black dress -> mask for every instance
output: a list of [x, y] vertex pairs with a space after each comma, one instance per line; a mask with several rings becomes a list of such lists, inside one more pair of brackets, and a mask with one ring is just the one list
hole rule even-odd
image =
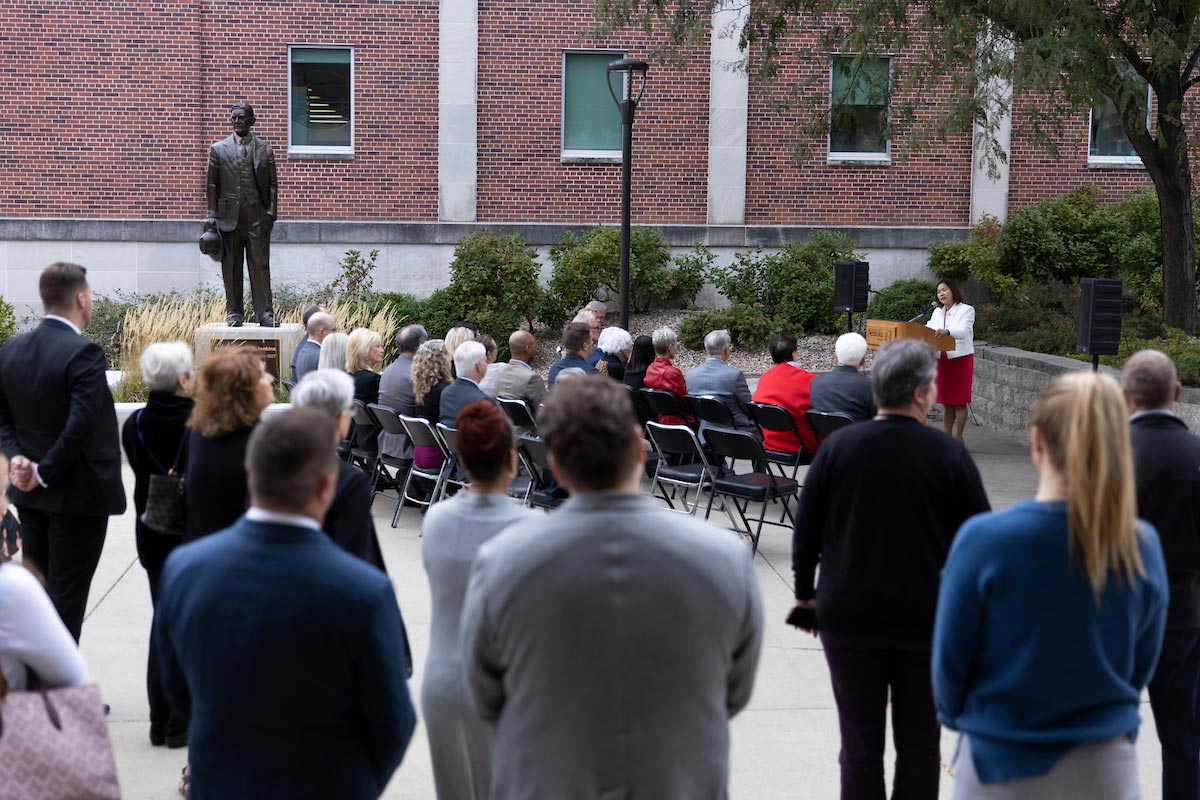
[[210, 439], [193, 430], [189, 431], [185, 476], [187, 516], [184, 537], [185, 543], [230, 527], [248, 508], [248, 482], [244, 462], [247, 446], [253, 427], [247, 427]]
[[605, 358], [607, 363], [607, 373], [609, 377], [619, 382], [623, 381], [626, 372], [624, 363], [622, 362], [617, 354], [606, 354]]
[[[350, 374], [355, 385], [354, 399], [368, 405], [378, 403], [379, 399], [380, 374], [370, 369], [364, 369]], [[356, 447], [373, 454], [378, 452], [377, 434], [373, 429], [360, 426], [353, 422], [350, 435]]]

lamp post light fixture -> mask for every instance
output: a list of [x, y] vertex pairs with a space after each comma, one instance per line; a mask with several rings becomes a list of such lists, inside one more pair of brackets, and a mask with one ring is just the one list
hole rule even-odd
[[[632, 129], [635, 111], [644, 91], [648, 66], [647, 62], [633, 59], [621, 59], [610, 62], [607, 66], [606, 77], [610, 92], [619, 110], [622, 124], [622, 174], [620, 264], [620, 326], [629, 331], [630, 233], [631, 195], [631, 167]], [[614, 91], [611, 79], [612, 73], [620, 73], [622, 77], [622, 95], [619, 99]], [[635, 88], [635, 78], [641, 79]]]

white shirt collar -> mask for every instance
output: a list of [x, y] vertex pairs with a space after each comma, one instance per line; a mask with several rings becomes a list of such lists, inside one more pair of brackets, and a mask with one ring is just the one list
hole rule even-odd
[[82, 335], [81, 329], [73, 322], [71, 320], [61, 316], [53, 314], [46, 314], [44, 319], [49, 320], [53, 319], [66, 325], [77, 334]]
[[253, 506], [245, 513], [245, 518], [250, 521], [308, 528], [314, 530], [321, 531], [321, 524], [310, 517], [303, 515], [271, 511]]

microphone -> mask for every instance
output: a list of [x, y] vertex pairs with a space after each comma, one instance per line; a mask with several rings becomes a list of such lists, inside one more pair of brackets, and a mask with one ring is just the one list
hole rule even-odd
[[909, 322], [915, 322], [925, 315], [939, 306], [938, 302], [934, 301], [928, 306], [908, 321]]

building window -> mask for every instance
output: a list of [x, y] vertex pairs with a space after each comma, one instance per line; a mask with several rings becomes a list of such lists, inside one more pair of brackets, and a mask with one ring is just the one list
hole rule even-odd
[[351, 48], [292, 47], [289, 51], [291, 98], [288, 156], [321, 155], [349, 155], [353, 153], [353, 54]]
[[[1089, 165], [1098, 166], [1112, 166], [1116, 165], [1141, 166], [1141, 161], [1127, 136], [1115, 103], [1106, 96], [1102, 96], [1092, 104], [1090, 119], [1089, 142]], [[1145, 105], [1148, 126], [1149, 94], [1149, 86], [1140, 76], [1136, 79], [1138, 84], [1145, 87]]]
[[853, 56], [834, 56], [831, 67], [829, 153], [830, 160], [886, 162], [889, 156], [889, 144], [887, 133], [890, 92], [890, 57], [857, 59]]
[[619, 99], [622, 95], [622, 74], [608, 75], [607, 66], [611, 61], [624, 58], [625, 54], [619, 51], [591, 52], [568, 52], [563, 53], [562, 156], [563, 160], [619, 160], [621, 153], [621, 128], [620, 115], [609, 89], [609, 81], [613, 81], [613, 92]]

